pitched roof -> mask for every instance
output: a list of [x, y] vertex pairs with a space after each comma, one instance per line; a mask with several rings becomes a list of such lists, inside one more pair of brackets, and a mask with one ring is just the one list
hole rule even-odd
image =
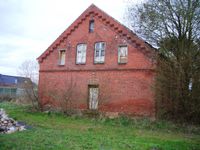
[[15, 76], [4, 75], [0, 74], [0, 85], [3, 86], [16, 86], [25, 82], [26, 81], [30, 81], [30, 78], [23, 77]]
[[66, 39], [81, 25], [83, 21], [85, 21], [88, 16], [89, 18], [91, 14], [92, 15], [100, 20], [105, 24], [111, 28], [118, 34], [126, 39], [132, 45], [138, 49], [146, 55], [151, 58], [154, 56], [155, 52], [153, 47], [149, 44], [140, 38], [134, 33], [129, 29], [120, 23], [112, 17], [97, 7], [93, 4], [92, 4], [65, 30], [47, 49], [46, 51], [45, 51], [37, 58], [40, 64], [51, 52], [52, 52]]

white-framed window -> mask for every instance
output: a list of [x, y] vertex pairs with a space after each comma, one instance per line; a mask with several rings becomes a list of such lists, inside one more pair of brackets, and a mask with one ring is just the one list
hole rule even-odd
[[59, 59], [58, 64], [61, 65], [65, 65], [65, 50], [59, 50]]
[[123, 46], [119, 46], [118, 49], [118, 63], [127, 63], [128, 61], [128, 49], [127, 45], [121, 45]]
[[87, 45], [85, 44], [78, 44], [77, 47], [76, 62], [76, 64], [85, 64], [86, 62], [86, 53]]
[[105, 42], [97, 42], [99, 43], [95, 43], [95, 47], [94, 60], [95, 63], [104, 63], [105, 57]]
[[89, 30], [90, 34], [92, 32], [94, 32], [94, 20], [90, 20], [89, 23]]

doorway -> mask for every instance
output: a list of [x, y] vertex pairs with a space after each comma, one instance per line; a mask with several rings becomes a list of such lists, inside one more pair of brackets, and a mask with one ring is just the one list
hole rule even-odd
[[96, 110], [98, 109], [98, 101], [99, 93], [99, 89], [98, 85], [90, 85], [88, 86], [89, 94], [89, 109]]

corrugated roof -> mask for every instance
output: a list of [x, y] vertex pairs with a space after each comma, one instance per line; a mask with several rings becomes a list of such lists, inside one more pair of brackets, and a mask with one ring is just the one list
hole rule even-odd
[[4, 86], [3, 85], [9, 86], [7, 85], [16, 85], [24, 83], [26, 81], [30, 81], [30, 78], [15, 76], [13, 76], [0, 74], [0, 85]]

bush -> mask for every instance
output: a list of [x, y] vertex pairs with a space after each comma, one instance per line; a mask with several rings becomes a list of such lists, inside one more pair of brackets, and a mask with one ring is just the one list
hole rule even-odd
[[12, 99], [12, 97], [6, 95], [2, 95], [1, 97], [0, 95], [0, 102], [7, 102], [5, 101], [10, 102]]

